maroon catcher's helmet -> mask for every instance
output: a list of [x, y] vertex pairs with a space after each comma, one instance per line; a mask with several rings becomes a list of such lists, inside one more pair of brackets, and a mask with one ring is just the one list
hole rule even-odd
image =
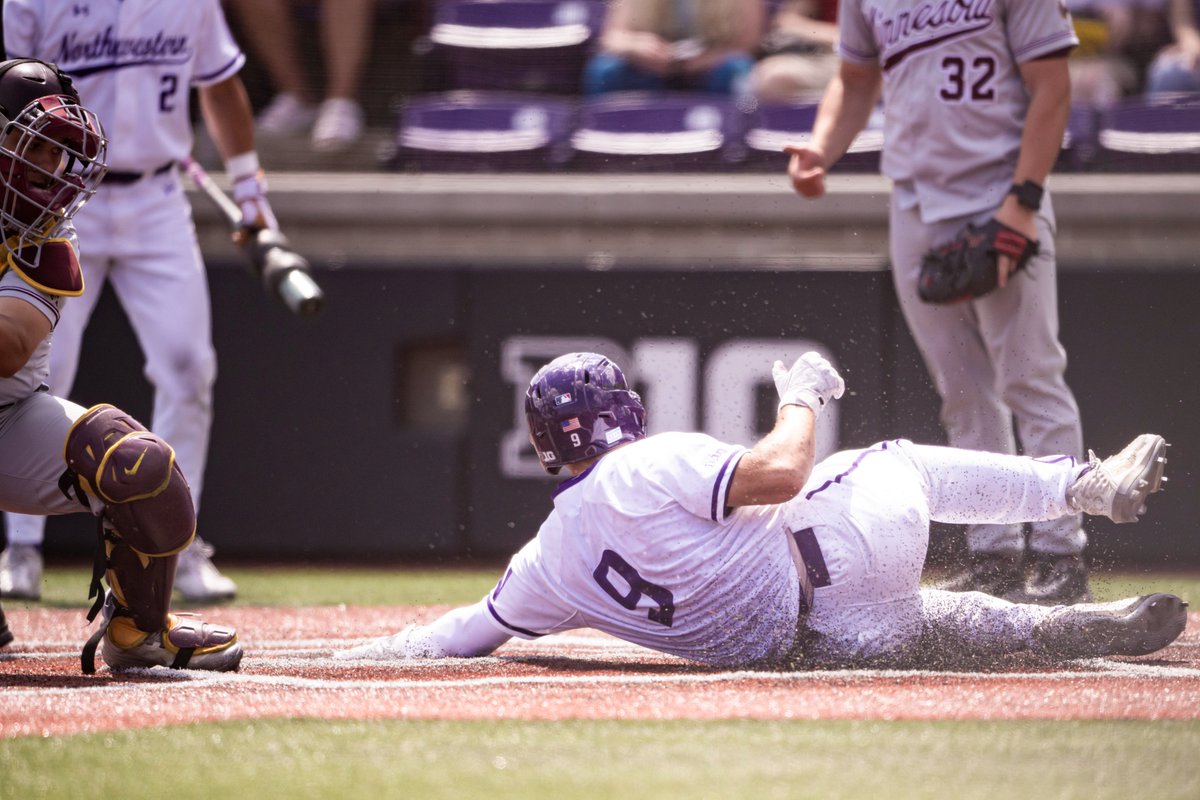
[[107, 144], [97, 115], [82, 106], [69, 77], [52, 64], [35, 59], [16, 59], [0, 62], [0, 221], [7, 248], [26, 267], [37, 267], [42, 243], [60, 234], [68, 221], [95, 191], [107, 169], [105, 161]]

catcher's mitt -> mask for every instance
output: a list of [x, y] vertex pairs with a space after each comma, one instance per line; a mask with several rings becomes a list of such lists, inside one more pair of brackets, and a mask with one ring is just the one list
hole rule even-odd
[[1028, 239], [1020, 232], [992, 218], [982, 226], [969, 225], [953, 240], [930, 250], [923, 258], [919, 276], [919, 296], [925, 303], [948, 304], [986, 295], [998, 286], [998, 255], [1007, 255], [1015, 261], [1014, 273], [1024, 268], [1028, 262], [1038, 251], [1039, 241]]

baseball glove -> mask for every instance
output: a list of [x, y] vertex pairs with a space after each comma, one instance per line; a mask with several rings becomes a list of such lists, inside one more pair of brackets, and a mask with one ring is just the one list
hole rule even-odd
[[985, 295], [998, 286], [998, 255], [1010, 256], [1015, 262], [1014, 273], [1024, 268], [1032, 257], [1038, 252], [1039, 241], [1029, 239], [1019, 232], [995, 219], [991, 219], [981, 227], [970, 224], [953, 240], [930, 250], [923, 258], [919, 276], [919, 296], [925, 302], [937, 304], [950, 304]]

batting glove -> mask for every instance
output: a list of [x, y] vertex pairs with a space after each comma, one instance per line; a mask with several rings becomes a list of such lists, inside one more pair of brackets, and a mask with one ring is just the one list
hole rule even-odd
[[261, 171], [240, 177], [235, 177], [233, 181], [233, 198], [242, 211], [242, 225], [249, 228], [279, 230], [279, 225], [266, 197], [267, 183], [264, 175]]
[[799, 358], [789, 370], [781, 360], [773, 364], [772, 374], [780, 399], [779, 408], [788, 405], [803, 405], [809, 407], [815, 415], [819, 415], [824, 406], [843, 395], [845, 388], [844, 381], [827, 359], [817, 353], [810, 351]]

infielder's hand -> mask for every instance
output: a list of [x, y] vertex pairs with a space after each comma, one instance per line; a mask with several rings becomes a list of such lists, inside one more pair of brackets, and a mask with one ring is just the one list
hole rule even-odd
[[784, 152], [790, 155], [788, 175], [796, 192], [810, 199], [820, 198], [825, 192], [825, 177], [824, 156], [818, 151], [804, 145], [788, 145], [784, 147]]
[[845, 382], [828, 360], [816, 352], [810, 351], [801, 356], [789, 370], [781, 360], [773, 364], [772, 374], [780, 399], [779, 408], [792, 404], [807, 405], [817, 416], [830, 401], [841, 397], [845, 389]]
[[248, 229], [264, 229], [279, 230], [279, 225], [266, 197], [267, 185], [265, 177], [259, 172], [233, 178], [233, 197], [243, 214], [242, 230], [234, 235], [236, 242], [240, 234], [244, 238]]
[[[1038, 240], [1037, 213], [1018, 204], [1014, 195], [1009, 194], [994, 216], [996, 220], [1012, 228], [1034, 243]], [[1004, 288], [1010, 276], [1017, 268], [1017, 262], [1012, 257], [997, 253], [997, 288]]]

